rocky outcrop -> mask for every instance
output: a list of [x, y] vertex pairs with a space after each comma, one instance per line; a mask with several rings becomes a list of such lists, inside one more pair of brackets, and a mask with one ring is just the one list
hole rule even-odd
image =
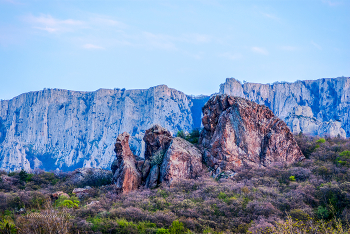
[[202, 147], [204, 160], [209, 167], [215, 170], [215, 175], [225, 170], [229, 175], [243, 166], [250, 166], [254, 167], [267, 166], [275, 162], [285, 162], [289, 163], [301, 160], [304, 157], [287, 125], [281, 120], [274, 115], [272, 111], [265, 106], [257, 104], [242, 98], [225, 95], [218, 95], [210, 98], [203, 108], [203, 118], [202, 120], [204, 128], [201, 133], [199, 143]]
[[277, 82], [270, 84], [247, 83], [242, 84], [237, 80], [233, 78], [227, 78], [225, 83], [220, 85], [220, 94], [224, 94], [241, 97], [269, 107], [273, 112], [277, 116], [286, 122], [294, 134], [301, 132], [308, 134], [321, 136], [326, 135], [333, 137], [339, 136], [342, 137], [350, 137], [350, 77], [339, 77], [337, 78], [327, 78], [315, 80], [310, 80], [298, 81], [293, 83], [283, 82]]
[[151, 129], [147, 130], [144, 139], [146, 145], [145, 162], [142, 171], [145, 182], [145, 187], [152, 188], [165, 181], [168, 185], [180, 179], [193, 179], [199, 176], [203, 169], [201, 152], [189, 142], [179, 137], [172, 138], [170, 133], [165, 129], [158, 125], [154, 125]]
[[177, 137], [172, 140], [172, 141], [164, 156], [164, 158], [160, 168], [160, 182], [166, 182], [170, 184], [175, 181], [181, 179], [194, 179], [198, 177], [203, 172], [202, 155], [198, 148], [189, 142], [181, 138]]
[[118, 187], [123, 188], [123, 191], [130, 191], [135, 189], [141, 184], [147, 188], [154, 188], [163, 182], [169, 185], [175, 181], [182, 179], [193, 179], [199, 176], [203, 171], [202, 156], [200, 150], [187, 141], [177, 137], [173, 138], [169, 131], [159, 125], [155, 125], [146, 131], [144, 138], [146, 150], [146, 157], [140, 170], [136, 166], [140, 163], [136, 161], [134, 156], [130, 150], [128, 144], [128, 139], [129, 135], [126, 133], [119, 135], [115, 146], [117, 155], [117, 159], [112, 163], [112, 170], [114, 174], [114, 181]]
[[116, 158], [112, 165], [113, 181], [117, 186], [120, 189], [125, 193], [129, 192], [138, 188], [141, 183], [141, 175], [136, 166], [136, 161], [135, 157], [131, 151], [129, 145], [129, 139], [130, 135], [125, 132], [118, 136], [115, 146]]

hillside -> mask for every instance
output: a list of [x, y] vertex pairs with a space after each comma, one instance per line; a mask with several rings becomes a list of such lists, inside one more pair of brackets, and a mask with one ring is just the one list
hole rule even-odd
[[[95, 169], [80, 169], [73, 172], [51, 173], [38, 170], [31, 174], [24, 172], [7, 173], [1, 171], [0, 190], [0, 231], [7, 233], [30, 233], [41, 228], [44, 233], [58, 229], [63, 233], [263, 233], [307, 233], [341, 233], [349, 233], [350, 209], [350, 140], [337, 138], [314, 138], [300, 134], [295, 137], [306, 159], [288, 166], [282, 163], [270, 167], [257, 169], [246, 168], [239, 171], [233, 178], [215, 180], [206, 172], [199, 179], [182, 180], [171, 186], [162, 185], [153, 189], [139, 189], [125, 194], [119, 193], [115, 185], [109, 185], [111, 178], [111, 172]], [[57, 190], [66, 193], [59, 196]]]

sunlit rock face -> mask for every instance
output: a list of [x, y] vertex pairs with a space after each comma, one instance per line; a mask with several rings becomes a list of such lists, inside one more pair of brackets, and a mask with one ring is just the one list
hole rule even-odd
[[[41, 91], [25, 93], [10, 100], [0, 100], [0, 169], [11, 170], [40, 168], [48, 170], [60, 169], [65, 170], [73, 170], [80, 167], [96, 167], [109, 169], [114, 159], [114, 146], [115, 140], [120, 133], [126, 132], [130, 133], [130, 148], [135, 155], [144, 157], [145, 145], [142, 139], [146, 130], [155, 124], [159, 124], [168, 130], [174, 136], [179, 130], [190, 131], [194, 128], [201, 128], [201, 118], [202, 108], [210, 96], [190, 96], [164, 85], [160, 85], [152, 88], [135, 90], [115, 89], [101, 89], [94, 92], [83, 92], [54, 89], [46, 89]], [[220, 86], [220, 93], [243, 97], [268, 107], [280, 118], [285, 121], [293, 133], [308, 133], [313, 135], [350, 136], [350, 92], [350, 78], [343, 77], [332, 79], [323, 79], [312, 81], [298, 81], [294, 83], [258, 84], [248, 83], [242, 84], [234, 79], [227, 79], [225, 83]]]
[[242, 97], [260, 104], [266, 105], [280, 118], [285, 121], [293, 133], [297, 133], [302, 132], [306, 134], [317, 135], [327, 135], [333, 137], [339, 136], [342, 137], [350, 137], [350, 77], [340, 77], [331, 79], [331, 78], [315, 80], [298, 81], [293, 83], [281, 82], [277, 82], [272, 85], [268, 84], [246, 83], [242, 84], [238, 81], [232, 78], [226, 79], [226, 82], [220, 85], [220, 93], [225, 94]]
[[[109, 168], [114, 159], [114, 141], [121, 132], [129, 132], [131, 149], [134, 154], [143, 157], [144, 145], [142, 140], [146, 129], [156, 124], [162, 125], [174, 135], [180, 130], [189, 131], [195, 126], [200, 126], [200, 111], [206, 97], [192, 97], [163, 85], [148, 89], [133, 90], [117, 89], [112, 90], [102, 89], [92, 92], [82, 92], [54, 89], [46, 89], [41, 91], [25, 93], [10, 100], [0, 101], [0, 169], [11, 170], [41, 168], [48, 170], [60, 169], [65, 170], [73, 170], [80, 167], [90, 167]], [[198, 118], [192, 119], [195, 114]]]
[[265, 106], [256, 103], [240, 97], [236, 97], [222, 94], [210, 98], [203, 108], [203, 117], [202, 121], [204, 127], [200, 135], [199, 142], [206, 165], [215, 171], [221, 172], [222, 171], [232, 174], [238, 169], [248, 166], [255, 167], [269, 166], [274, 163], [291, 163], [299, 161], [305, 158], [295, 140], [290, 130], [284, 122], [273, 114], [271, 110]]

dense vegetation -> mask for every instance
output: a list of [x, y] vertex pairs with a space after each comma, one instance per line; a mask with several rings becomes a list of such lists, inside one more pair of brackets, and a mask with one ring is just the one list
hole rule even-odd
[[[73, 180], [74, 173], [56, 173], [36, 171], [31, 174], [24, 171], [11, 173], [1, 172], [0, 191], [0, 233], [176, 233], [349, 233], [350, 207], [350, 139], [328, 138], [315, 138], [299, 135], [295, 137], [306, 158], [304, 161], [291, 165], [277, 164], [267, 168], [252, 169], [248, 168], [241, 170], [231, 179], [223, 179], [217, 180], [205, 175], [196, 180], [184, 180], [170, 187], [162, 186], [152, 190], [142, 189], [126, 194], [120, 194], [114, 185], [108, 184], [108, 178], [92, 179], [88, 177], [79, 181]], [[75, 187], [84, 187], [91, 186], [86, 194], [78, 198], [71, 193]], [[57, 200], [49, 196], [56, 191], [64, 191], [69, 197], [61, 195]]]

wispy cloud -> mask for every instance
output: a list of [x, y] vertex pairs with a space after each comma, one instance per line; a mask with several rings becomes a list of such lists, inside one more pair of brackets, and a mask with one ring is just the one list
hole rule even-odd
[[104, 49], [106, 48], [97, 45], [91, 44], [87, 44], [83, 45], [83, 48], [88, 49]]
[[313, 41], [311, 41], [311, 44], [318, 49], [320, 50], [323, 48], [321, 46]]
[[121, 28], [125, 28], [128, 26], [122, 22], [118, 21], [105, 17], [96, 17], [91, 19], [92, 22], [100, 25], [111, 26], [115, 26]]
[[43, 14], [39, 16], [35, 16], [31, 15], [27, 17], [25, 17], [25, 21], [26, 21], [31, 24], [33, 28], [45, 31], [51, 33], [69, 31], [74, 31], [75, 28], [84, 24], [84, 22], [78, 20], [68, 19], [63, 20], [57, 19], [48, 14], [47, 15]]
[[177, 38], [180, 41], [184, 41], [192, 43], [207, 43], [211, 41], [212, 37], [208, 35], [202, 34], [193, 33], [191, 34], [186, 34]]
[[259, 47], [252, 47], [251, 50], [252, 51], [259, 54], [268, 55], [269, 54], [267, 50], [265, 48]]
[[240, 53], [232, 53], [226, 52], [218, 55], [220, 56], [218, 57], [222, 57], [232, 60], [237, 60], [243, 57], [242, 56]]

